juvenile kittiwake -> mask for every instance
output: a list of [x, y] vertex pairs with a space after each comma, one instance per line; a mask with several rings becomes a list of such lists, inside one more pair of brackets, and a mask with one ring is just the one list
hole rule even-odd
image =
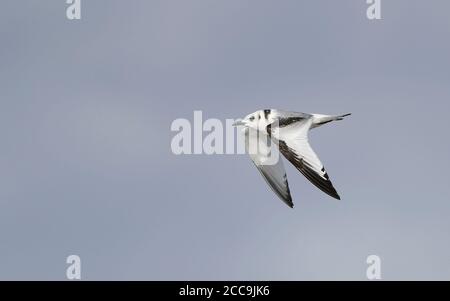
[[[293, 209], [293, 204], [286, 174], [282, 160], [277, 158], [276, 162], [269, 162], [274, 155], [273, 148], [270, 144], [274, 142], [279, 152], [290, 162], [313, 184], [321, 190], [332, 197], [340, 200], [340, 198], [329, 177], [323, 165], [311, 147], [308, 142], [308, 134], [309, 130], [333, 121], [341, 120], [351, 114], [335, 115], [311, 114], [296, 112], [292, 112], [270, 109], [257, 111], [234, 123], [233, 126], [243, 126], [246, 148], [253, 162], [271, 188], [283, 202]], [[249, 145], [255, 145], [258, 146], [251, 149], [254, 151], [249, 151]]]

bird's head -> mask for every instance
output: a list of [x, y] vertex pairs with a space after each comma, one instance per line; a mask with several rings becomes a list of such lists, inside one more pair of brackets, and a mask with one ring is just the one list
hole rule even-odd
[[267, 125], [273, 122], [273, 121], [270, 115], [270, 110], [260, 110], [246, 116], [242, 119], [241, 120], [237, 120], [233, 125], [234, 126], [242, 126], [255, 129], [257, 130], [261, 130], [265, 131]]

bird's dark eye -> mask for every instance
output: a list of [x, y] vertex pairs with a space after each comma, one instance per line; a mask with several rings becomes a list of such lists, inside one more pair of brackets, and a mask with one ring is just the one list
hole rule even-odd
[[252, 116], [248, 119], [251, 121], [253, 121], [255, 118], [256, 117]]

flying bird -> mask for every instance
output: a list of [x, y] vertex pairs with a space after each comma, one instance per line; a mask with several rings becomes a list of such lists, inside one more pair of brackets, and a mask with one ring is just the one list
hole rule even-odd
[[311, 147], [308, 141], [308, 132], [312, 129], [333, 121], [338, 121], [352, 114], [334, 115], [311, 114], [305, 113], [284, 111], [272, 109], [260, 110], [248, 115], [244, 119], [236, 121], [233, 126], [243, 126], [246, 149], [255, 165], [267, 183], [279, 198], [291, 208], [294, 206], [292, 199], [286, 174], [282, 160], [275, 156], [274, 149], [271, 142], [275, 143], [275, 151], [279, 152], [291, 163], [313, 184], [318, 188], [333, 198], [340, 199], [340, 198], [329, 177], [323, 165]]

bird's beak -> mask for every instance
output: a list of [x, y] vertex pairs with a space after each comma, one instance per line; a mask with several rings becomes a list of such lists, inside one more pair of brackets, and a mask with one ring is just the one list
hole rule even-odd
[[235, 122], [231, 125], [234, 126], [245, 126], [245, 123], [241, 120], [239, 120]]

